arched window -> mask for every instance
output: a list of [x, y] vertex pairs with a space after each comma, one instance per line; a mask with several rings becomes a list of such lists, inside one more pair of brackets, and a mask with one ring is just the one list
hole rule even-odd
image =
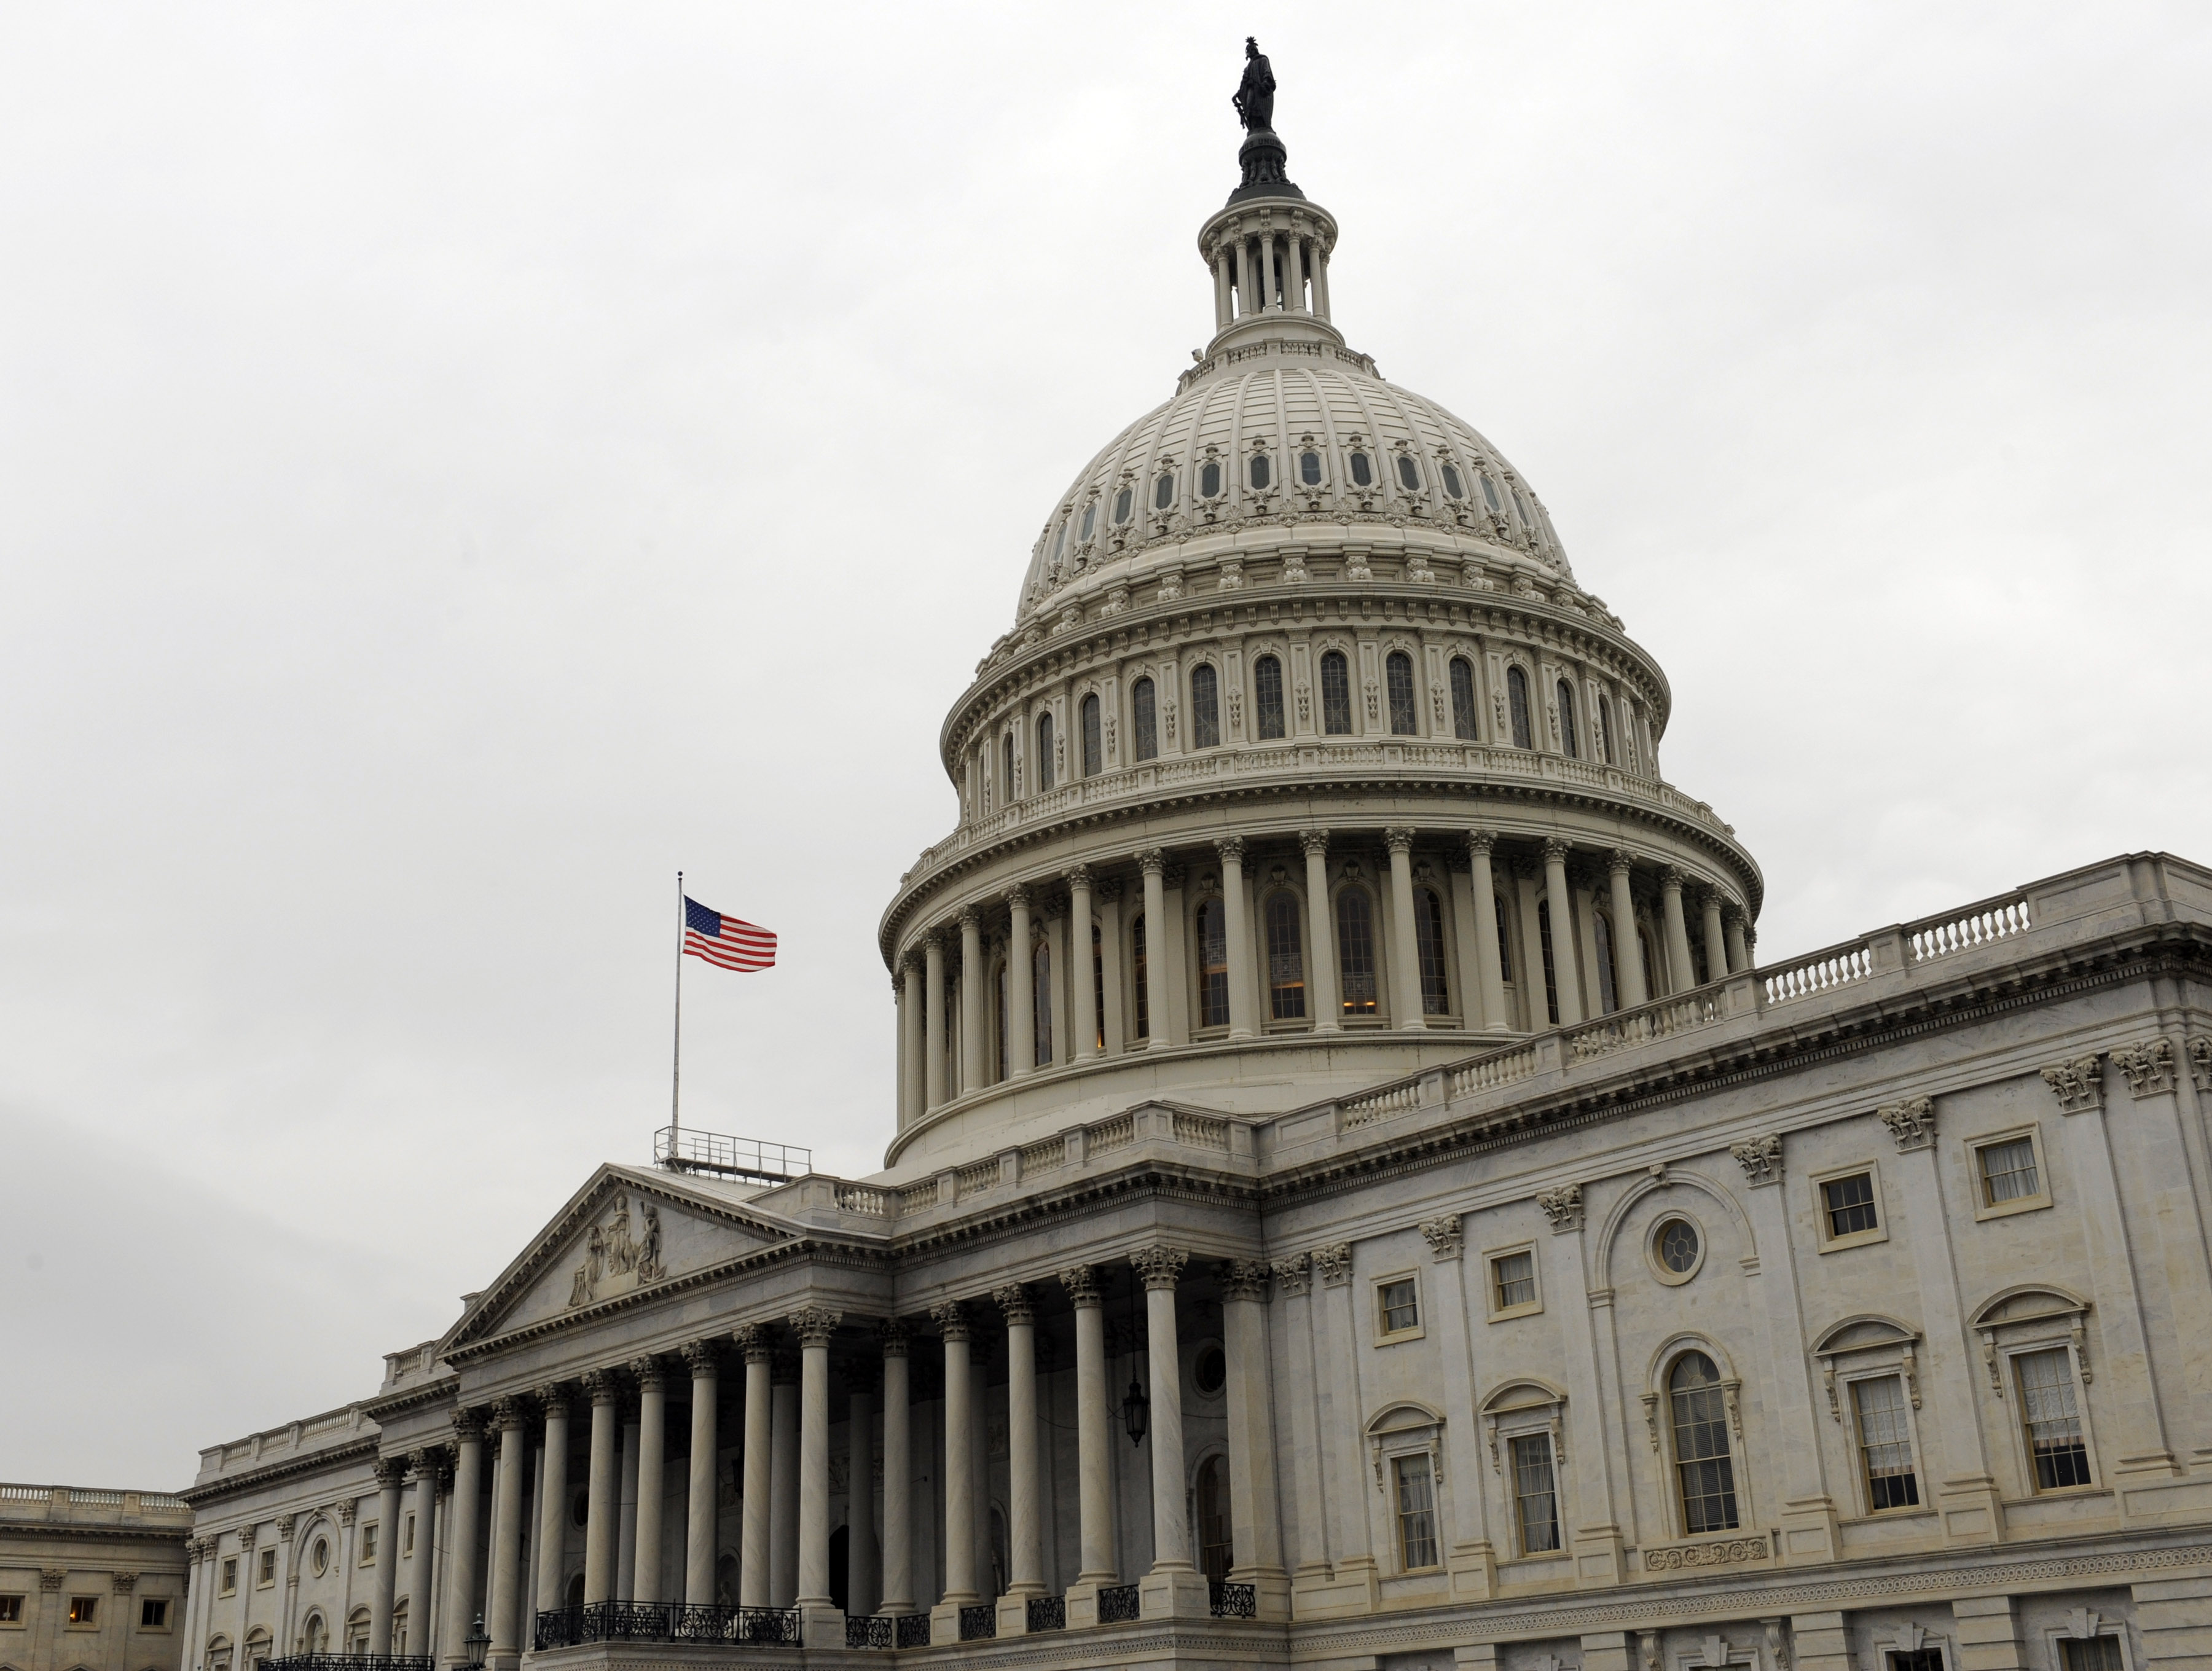
[[1096, 775], [1101, 770], [1103, 757], [1100, 697], [1094, 693], [1084, 697], [1079, 708], [1081, 765], [1082, 775], [1086, 777]]
[[1419, 726], [1411, 658], [1402, 652], [1392, 652], [1386, 659], [1386, 678], [1391, 733], [1397, 735], [1414, 735]]
[[1444, 487], [1449, 496], [1455, 501], [1465, 497], [1462, 481], [1455, 464], [1448, 461], [1442, 465], [1441, 472]]
[[1303, 949], [1297, 897], [1288, 890], [1278, 890], [1268, 896], [1265, 914], [1271, 1018], [1278, 1021], [1305, 1018], [1307, 1013], [1303, 966]]
[[1285, 736], [1285, 721], [1280, 662], [1277, 657], [1268, 655], [1259, 658], [1254, 664], [1255, 706], [1258, 735], [1261, 740], [1280, 739]]
[[1601, 693], [1597, 702], [1597, 722], [1600, 746], [1603, 763], [1608, 765], [1617, 764], [1613, 731], [1611, 703], [1608, 697]]
[[1208, 1458], [1200, 1467], [1196, 1493], [1200, 1570], [1210, 1583], [1224, 1583], [1234, 1561], [1226, 1459], [1218, 1454]]
[[1614, 974], [1614, 942], [1613, 927], [1608, 913], [1600, 910], [1593, 913], [1596, 971], [1601, 1013], [1611, 1013], [1620, 1007]]
[[1514, 963], [1510, 951], [1508, 925], [1510, 921], [1504, 896], [1493, 894], [1493, 904], [1498, 932], [1498, 947], [1501, 981], [1510, 984], [1514, 979]]
[[1712, 1361], [1700, 1352], [1683, 1353], [1672, 1368], [1668, 1381], [1673, 1441], [1686, 1535], [1735, 1528], [1739, 1523], [1723, 1387]]
[[1449, 678], [1455, 738], [1464, 740], [1477, 740], [1478, 734], [1473, 667], [1464, 658], [1454, 658], [1449, 665]]
[[1000, 791], [1001, 805], [1010, 805], [1016, 798], [1014, 744], [1012, 732], [1002, 734], [1000, 758]]
[[1155, 685], [1150, 678], [1138, 679], [1132, 689], [1132, 714], [1135, 758], [1141, 763], [1158, 757], [1158, 739]]
[[1149, 989], [1146, 953], [1146, 926], [1145, 918], [1140, 914], [1133, 919], [1131, 929], [1131, 964], [1134, 1018], [1134, 1037], [1149, 1040]]
[[1527, 750], [1533, 747], [1528, 690], [1526, 675], [1521, 668], [1515, 666], [1508, 668], [1507, 679], [1510, 717], [1513, 747]]
[[366, 1607], [356, 1607], [348, 1618], [345, 1651], [349, 1655], [367, 1655], [368, 1649], [371, 1625], [369, 1611]]
[[1103, 933], [1095, 921], [1091, 927], [1095, 1039], [1095, 1048], [1103, 1051], [1104, 1048], [1105, 1000], [1103, 963]]
[[407, 1657], [408, 1627], [410, 1616], [410, 1607], [406, 1600], [403, 1599], [395, 1603], [392, 1613], [392, 1652], [395, 1657]]
[[1051, 962], [1049, 941], [1040, 939], [1033, 949], [1031, 958], [1035, 1033], [1033, 1066], [1042, 1067], [1054, 1062]]
[[1210, 748], [1220, 744], [1218, 676], [1212, 663], [1200, 663], [1193, 667], [1191, 673], [1191, 742], [1193, 748]]
[[1565, 754], [1571, 758], [1578, 758], [1578, 750], [1572, 688], [1565, 678], [1557, 681], [1556, 690], [1562, 745]]
[[1403, 487], [1409, 492], [1418, 492], [1422, 485], [1419, 465], [1410, 453], [1400, 453], [1397, 459], [1399, 476]]
[[1230, 1018], [1224, 902], [1218, 897], [1212, 897], [1201, 902], [1197, 914], [1200, 1012], [1200, 1027], [1226, 1027]]
[[1085, 507], [1078, 538], [1079, 541], [1088, 540], [1091, 536], [1095, 525], [1097, 505], [1095, 501]]
[[1207, 499], [1217, 497], [1222, 490], [1222, 471], [1218, 461], [1209, 460], [1201, 468], [1200, 474], [1200, 496]]
[[1538, 922], [1547, 1018], [1550, 1025], [1557, 1026], [1561, 1022], [1553, 935], [1553, 917], [1550, 900], [1544, 899], [1538, 902]]
[[1133, 489], [1125, 485], [1117, 491], [1114, 503], [1113, 520], [1116, 526], [1126, 524], [1129, 520], [1133, 505]]
[[1479, 477], [1483, 495], [1490, 510], [1494, 513], [1501, 510], [1500, 501], [1492, 478], [1486, 473], [1480, 473]]
[[1299, 478], [1306, 486], [1318, 486], [1322, 479], [1321, 458], [1318, 452], [1309, 450], [1299, 454]]
[[1446, 962], [1444, 919], [1440, 896], [1433, 889], [1421, 888], [1415, 891], [1416, 940], [1421, 977], [1423, 1012], [1429, 1017], [1448, 1014], [1449, 1003]]
[[1049, 713], [1039, 715], [1036, 724], [1036, 788], [1041, 793], [1054, 787], [1054, 728], [1052, 716]]
[[303, 1635], [305, 1651], [310, 1655], [323, 1655], [328, 1651], [329, 1643], [328, 1626], [323, 1615], [319, 1612], [310, 1612]]
[[1373, 478], [1371, 465], [1369, 455], [1363, 451], [1354, 451], [1349, 456], [1348, 461], [1352, 481], [1356, 486], [1364, 488], [1372, 484]]
[[1348, 735], [1352, 731], [1352, 714], [1347, 659], [1341, 652], [1329, 651], [1322, 656], [1321, 665], [1322, 703], [1324, 733], [1333, 735]]
[[1170, 507], [1174, 495], [1175, 478], [1172, 472], [1163, 472], [1156, 480], [1154, 493], [1155, 509], [1164, 512]]
[[1371, 901], [1364, 889], [1346, 886], [1337, 896], [1335, 908], [1342, 1013], [1347, 1016], [1374, 1016], [1378, 1009]]
[[1271, 465], [1268, 455], [1264, 453], [1255, 453], [1249, 461], [1249, 478], [1250, 486], [1255, 489], [1263, 490], [1268, 488], [1271, 479]]

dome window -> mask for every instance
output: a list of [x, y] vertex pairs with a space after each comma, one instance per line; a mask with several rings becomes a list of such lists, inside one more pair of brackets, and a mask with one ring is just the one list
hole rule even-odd
[[1052, 715], [1048, 713], [1039, 716], [1036, 725], [1036, 745], [1037, 754], [1035, 775], [1036, 788], [1041, 792], [1050, 790], [1054, 786], [1054, 730]]
[[1318, 452], [1309, 450], [1301, 453], [1299, 460], [1299, 478], [1306, 486], [1318, 486], [1322, 480], [1321, 459]]
[[1507, 682], [1512, 745], [1523, 750], [1533, 748], [1529, 696], [1527, 676], [1522, 668], [1516, 666], [1508, 669]]
[[1441, 467], [1442, 478], [1447, 495], [1455, 501], [1462, 499], [1465, 495], [1462, 480], [1455, 465], [1447, 461]]
[[1402, 453], [1398, 455], [1398, 472], [1402, 484], [1408, 492], [1419, 492], [1422, 484], [1418, 464], [1412, 454]]
[[1218, 747], [1220, 742], [1218, 671], [1210, 663], [1200, 663], [1191, 670], [1191, 744], [1195, 748]]
[[1199, 492], [1200, 497], [1209, 499], [1218, 496], [1222, 489], [1222, 473], [1219, 463], [1209, 460], [1200, 470]]
[[1081, 773], [1085, 777], [1094, 776], [1100, 771], [1102, 763], [1102, 746], [1101, 703], [1096, 693], [1084, 696], [1079, 710], [1081, 738]]
[[1477, 732], [1474, 671], [1471, 664], [1463, 658], [1453, 658], [1449, 666], [1449, 680], [1455, 737], [1461, 740], [1477, 740]]
[[1354, 451], [1349, 456], [1349, 466], [1353, 484], [1363, 489], [1373, 484], [1373, 474], [1370, 456], [1363, 451]]
[[1324, 654], [1321, 662], [1322, 704], [1324, 735], [1349, 735], [1352, 731], [1352, 711], [1347, 659], [1341, 652], [1331, 651]]
[[1079, 542], [1090, 540], [1094, 530], [1097, 506], [1095, 501], [1085, 507], [1079, 537]]
[[1501, 510], [1500, 502], [1492, 481], [1486, 474], [1480, 474], [1480, 480], [1483, 494], [1490, 510], [1494, 513]]
[[1255, 489], [1264, 490], [1269, 486], [1271, 478], [1270, 459], [1265, 453], [1257, 453], [1251, 457], [1249, 466], [1249, 477], [1250, 486]]
[[1155, 509], [1161, 511], [1166, 511], [1173, 501], [1175, 478], [1171, 472], [1164, 472], [1157, 478], [1154, 492]]
[[1280, 660], [1272, 654], [1261, 657], [1253, 665], [1255, 714], [1259, 737], [1262, 740], [1283, 739], [1285, 736], [1285, 720]]
[[1393, 734], [1410, 736], [1417, 732], [1417, 710], [1412, 660], [1404, 652], [1392, 652], [1386, 659], [1386, 668], [1390, 728]]
[[1556, 691], [1561, 737], [1564, 751], [1569, 758], [1579, 758], [1572, 688], [1565, 679], [1557, 682]]
[[1125, 485], [1117, 494], [1114, 504], [1113, 520], [1116, 526], [1126, 524], [1129, 520], [1133, 505], [1133, 490]]
[[1065, 520], [1060, 525], [1054, 544], [1053, 552], [1053, 562], [1057, 564], [1065, 550], [1069, 526], [1069, 522]]
[[1157, 707], [1155, 684], [1150, 678], [1136, 680], [1131, 690], [1131, 709], [1135, 757], [1139, 762], [1151, 760], [1158, 757]]

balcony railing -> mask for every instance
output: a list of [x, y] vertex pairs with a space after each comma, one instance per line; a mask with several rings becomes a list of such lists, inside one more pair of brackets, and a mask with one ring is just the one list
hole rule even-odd
[[845, 1645], [849, 1649], [891, 1650], [894, 1646], [894, 1618], [889, 1615], [877, 1614], [850, 1615], [847, 1614]]
[[897, 1616], [896, 1623], [896, 1646], [900, 1649], [930, 1646], [932, 1640], [931, 1616], [925, 1612]]
[[959, 1638], [963, 1642], [995, 1638], [996, 1633], [996, 1611], [994, 1604], [984, 1603], [973, 1606], [963, 1606], [959, 1611]]
[[712, 1644], [798, 1647], [801, 1642], [799, 1610], [717, 1606], [611, 1601], [538, 1613], [533, 1644], [538, 1650], [599, 1642], [629, 1640], [696, 1642]]
[[1066, 1629], [1066, 1607], [1064, 1596], [1057, 1595], [1030, 1596], [1026, 1602], [1026, 1628], [1030, 1632]]
[[264, 1671], [433, 1671], [434, 1662], [429, 1656], [381, 1656], [343, 1654], [311, 1653], [269, 1659], [260, 1662]]
[[1253, 1619], [1256, 1617], [1256, 1588], [1254, 1584], [1213, 1581], [1209, 1583], [1209, 1612], [1212, 1616], [1218, 1618]]
[[1097, 1592], [1098, 1618], [1100, 1623], [1137, 1621], [1140, 1615], [1139, 1586], [1133, 1584], [1103, 1588]]

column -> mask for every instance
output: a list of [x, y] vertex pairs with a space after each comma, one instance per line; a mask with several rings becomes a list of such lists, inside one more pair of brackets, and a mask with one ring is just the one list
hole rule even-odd
[[945, 988], [944, 952], [942, 935], [933, 931], [925, 937], [925, 1048], [927, 1107], [933, 1110], [946, 1101]]
[[1410, 848], [1415, 834], [1411, 829], [1395, 828], [1384, 831], [1389, 855], [1392, 917], [1391, 1024], [1399, 1029], [1425, 1029], [1426, 1025], [1419, 966], [1411, 877]]
[[1685, 874], [1678, 866], [1668, 866], [1662, 872], [1662, 899], [1670, 989], [1680, 993], [1697, 984], [1689, 945], [1682, 894]]
[[1569, 848], [1566, 842], [1555, 838], [1544, 842], [1545, 899], [1549, 907], [1551, 951], [1561, 1026], [1572, 1026], [1583, 1020], [1582, 991], [1575, 941], [1572, 897], [1567, 884], [1565, 864]]
[[1334, 920], [1327, 866], [1328, 831], [1322, 829], [1302, 830], [1298, 837], [1304, 854], [1310, 959], [1307, 979], [1314, 1006], [1315, 1030], [1320, 1032], [1341, 1031], [1341, 1007], [1338, 987], [1338, 969], [1334, 939]]
[[1076, 1407], [1079, 1458], [1079, 1571], [1076, 1588], [1087, 1591], [1088, 1622], [1095, 1622], [1095, 1589], [1119, 1582], [1113, 1537], [1111, 1432], [1103, 1325], [1103, 1293], [1096, 1267], [1082, 1264], [1060, 1272], [1058, 1278], [1074, 1309], [1077, 1364]]
[[1220, 837], [1214, 843], [1222, 865], [1228, 964], [1230, 1036], [1232, 1040], [1254, 1037], [1255, 947], [1249, 921], [1249, 899], [1244, 884], [1242, 866], [1245, 843], [1242, 836]]
[[[439, 1478], [445, 1464], [442, 1450], [428, 1449], [416, 1451], [410, 1459], [415, 1476], [416, 1540], [410, 1576], [410, 1656], [422, 1657], [434, 1656], [438, 1635], [434, 1628], [436, 1512]], [[199, 1640], [204, 1646], [205, 1631]]]
[[1267, 1267], [1263, 1261], [1232, 1261], [1223, 1269], [1222, 1283], [1233, 1566], [1230, 1575], [1235, 1581], [1254, 1584], [1259, 1618], [1285, 1620], [1289, 1615], [1289, 1579], [1283, 1565], [1266, 1308]]
[[772, 1428], [772, 1352], [767, 1330], [759, 1325], [744, 1325], [732, 1331], [745, 1364], [744, 1474], [742, 1504], [739, 1605], [762, 1608], [770, 1604], [770, 1523]]
[[612, 1370], [592, 1370], [580, 1378], [591, 1404], [584, 1596], [586, 1606], [614, 1598], [617, 1551], [617, 1522], [619, 1485], [618, 1423], [619, 1382]]
[[1728, 973], [1728, 955], [1724, 939], [1720, 896], [1717, 890], [1708, 887], [1701, 892], [1701, 914], [1708, 981], [1718, 981]]
[[874, 1470], [873, 1406], [875, 1372], [873, 1366], [860, 1364], [848, 1366], [845, 1372], [848, 1402], [848, 1612], [857, 1616], [878, 1611], [879, 1590], [875, 1571], [877, 1544], [873, 1481]]
[[1279, 270], [1273, 236], [1271, 231], [1261, 234], [1257, 241], [1257, 259], [1262, 309], [1270, 311], [1279, 310], [1278, 276]]
[[1631, 876], [1633, 858], [1624, 849], [1613, 849], [1608, 860], [1616, 995], [1622, 1009], [1636, 1009], [1649, 1000], [1638, 945]]
[[635, 1600], [635, 1546], [641, 1447], [641, 1431], [635, 1409], [625, 1395], [621, 1444], [617, 1533], [617, 1572], [614, 1597], [626, 1601]]
[[1006, 1322], [1009, 1486], [1007, 1594], [1000, 1607], [1000, 1630], [1007, 1635], [1009, 1618], [1018, 1630], [1025, 1625], [1026, 1597], [1043, 1593], [1039, 1486], [1034, 1303], [1025, 1285], [1016, 1284], [999, 1287], [993, 1295]]
[[481, 1415], [473, 1411], [462, 1411], [454, 1418], [457, 1456], [453, 1490], [452, 1553], [448, 1571], [447, 1619], [442, 1634], [447, 1662], [455, 1666], [467, 1663], [464, 1644], [473, 1630], [480, 1573], [480, 1497], [482, 1483], [483, 1426]]
[[[795, 1603], [803, 1609], [834, 1610], [829, 1569], [830, 1513], [829, 1507], [830, 1344], [842, 1314], [820, 1306], [806, 1306], [792, 1314], [789, 1323], [800, 1341], [800, 1366], [797, 1537], [798, 1565]], [[836, 1646], [843, 1647], [842, 1622], [837, 1629]]]
[[690, 1437], [687, 1489], [686, 1548], [682, 1600], [690, 1606], [712, 1606], [716, 1601], [716, 1565], [719, 1550], [719, 1352], [712, 1340], [687, 1342], [679, 1350], [691, 1376]]
[[1232, 282], [1230, 270], [1230, 253], [1226, 246], [1217, 246], [1212, 259], [1215, 283], [1216, 333], [1228, 326], [1232, 318]]
[[1030, 901], [1027, 888], [1018, 884], [1008, 890], [1005, 896], [1011, 915], [1007, 955], [1006, 1001], [1007, 1078], [1018, 1079], [1034, 1072], [1036, 1051]]
[[931, 1310], [944, 1344], [944, 1378], [945, 1478], [941, 1483], [945, 1506], [944, 1550], [945, 1587], [938, 1611], [949, 1616], [955, 1632], [945, 1639], [957, 1639], [957, 1607], [978, 1601], [975, 1566], [971, 1480], [973, 1474], [969, 1327], [963, 1306], [951, 1301]]
[[406, 1464], [402, 1457], [379, 1457], [373, 1472], [378, 1486], [378, 1516], [380, 1544], [371, 1600], [371, 1616], [368, 1652], [376, 1656], [390, 1656], [397, 1576], [401, 1548], [400, 1532], [402, 1492]]
[[1138, 1251], [1131, 1261], [1146, 1291], [1146, 1349], [1150, 1371], [1150, 1440], [1152, 1465], [1154, 1562], [1140, 1586], [1140, 1611], [1144, 1617], [1207, 1616], [1208, 1590], [1193, 1560], [1186, 1512], [1185, 1461], [1175, 1287], [1188, 1255], [1181, 1250], [1156, 1246]]
[[[568, 1407], [566, 1387], [558, 1382], [538, 1389], [537, 1395], [544, 1421], [544, 1468], [537, 1509], [535, 1608], [541, 1613], [559, 1610], [564, 1604], [562, 1581], [568, 1514]], [[425, 1524], [418, 1505], [417, 1546], [421, 1549]]]
[[1316, 240], [1313, 253], [1312, 278], [1316, 313], [1325, 320], [1330, 317], [1328, 283], [1328, 253]]
[[909, 954], [902, 967], [903, 994], [900, 1010], [900, 1022], [902, 1036], [901, 1116], [902, 1126], [919, 1117], [927, 1107], [927, 985], [921, 964]]
[[798, 1365], [787, 1350], [774, 1353], [770, 1365], [770, 1427], [769, 1585], [770, 1607], [789, 1608], [797, 1598], [799, 1577], [799, 1443], [800, 1388], [798, 1383]]
[[1470, 880], [1476, 926], [1476, 969], [1482, 1010], [1481, 1024], [1486, 1030], [1498, 1032], [1511, 1030], [1513, 1019], [1507, 1015], [1499, 952], [1501, 939], [1492, 859], [1496, 838], [1492, 831], [1478, 829], [1468, 833]]
[[1751, 967], [1750, 948], [1744, 915], [1740, 908], [1731, 906], [1723, 912], [1728, 957], [1728, 969], [1730, 974], [1743, 972]]
[[1100, 920], [1100, 967], [1098, 976], [1103, 990], [1106, 1054], [1119, 1054], [1127, 1048], [1127, 1031], [1124, 1007], [1123, 942], [1121, 903], [1124, 888], [1120, 879], [1110, 878], [1099, 884], [1095, 891]]
[[878, 1324], [883, 1354], [884, 1454], [883, 1574], [880, 1612], [902, 1615], [914, 1611], [911, 1534], [912, 1529], [909, 1388], [908, 1343], [903, 1326], [895, 1318]]
[[491, 1639], [489, 1663], [496, 1668], [517, 1665], [522, 1648], [522, 1587], [523, 1486], [528, 1459], [527, 1411], [522, 1399], [506, 1396], [494, 1406], [493, 1425], [499, 1436], [499, 1465], [495, 1487], [492, 1563], [488, 1632]]
[[1249, 317], [1257, 311], [1253, 305], [1254, 291], [1252, 251], [1249, 240], [1239, 235], [1236, 248], [1237, 270], [1237, 287], [1239, 317]]
[[961, 1024], [962, 1054], [959, 1079], [963, 1091], [979, 1090], [990, 1083], [991, 1062], [985, 1039], [984, 1009], [989, 979], [982, 948], [981, 916], [973, 907], [963, 908], [959, 916], [962, 939]]
[[1143, 878], [1144, 925], [1146, 936], [1148, 1028], [1147, 1048], [1158, 1049], [1169, 1043], [1167, 992], [1171, 981], [1170, 961], [1164, 953], [1167, 941], [1164, 897], [1164, 853], [1158, 848], [1142, 849], [1137, 855]]
[[[664, 1366], [659, 1358], [648, 1357], [633, 1361], [629, 1369], [641, 1390], [631, 1599], [644, 1604], [662, 1601], [663, 1474], [665, 1452], [665, 1390]], [[709, 1490], [714, 1489], [710, 1460]]]
[[1303, 237], [1294, 233], [1286, 240], [1287, 266], [1285, 289], [1286, 311], [1306, 312], [1304, 290]]
[[1065, 871], [1064, 878], [1070, 890], [1070, 909], [1066, 941], [1072, 992], [1072, 1014], [1066, 1018], [1073, 1058], [1079, 1061], [1095, 1059], [1100, 1053], [1097, 1021], [1099, 1000], [1092, 956], [1092, 878], [1088, 867], [1078, 865]]

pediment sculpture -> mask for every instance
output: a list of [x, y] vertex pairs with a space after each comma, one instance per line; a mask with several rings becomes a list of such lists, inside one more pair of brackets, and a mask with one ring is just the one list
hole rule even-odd
[[574, 1271], [568, 1309], [573, 1309], [662, 1280], [666, 1275], [661, 1255], [662, 1231], [656, 1206], [642, 1201], [636, 1230], [633, 1230], [629, 1198], [624, 1194], [617, 1196], [612, 1212], [604, 1223], [592, 1226], [586, 1239], [584, 1258]]

